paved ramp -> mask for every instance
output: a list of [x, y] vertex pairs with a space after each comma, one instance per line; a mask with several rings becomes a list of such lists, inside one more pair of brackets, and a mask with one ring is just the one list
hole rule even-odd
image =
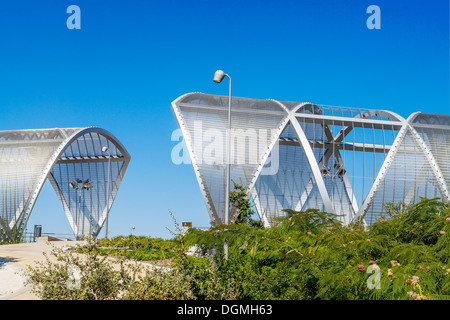
[[37, 262], [45, 261], [44, 251], [49, 257], [53, 261], [57, 260], [51, 254], [51, 250], [55, 247], [59, 247], [74, 246], [83, 242], [73, 241], [40, 241], [35, 243], [25, 243], [0, 245], [0, 300], [23, 300], [38, 299], [38, 297], [29, 292], [32, 287], [24, 285], [28, 266], [35, 266]]
[[31, 285], [24, 285], [27, 278], [27, 270], [21, 265], [17, 262], [4, 258], [0, 257], [0, 300], [6, 300], [12, 298], [28, 291], [31, 289]]

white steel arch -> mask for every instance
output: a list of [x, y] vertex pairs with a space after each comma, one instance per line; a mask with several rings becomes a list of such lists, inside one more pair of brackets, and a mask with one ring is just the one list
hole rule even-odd
[[[0, 239], [8, 241], [17, 241], [21, 239], [29, 217], [40, 192], [47, 178], [48, 178], [58, 196], [76, 238], [81, 238], [89, 234], [96, 236], [99, 232], [111, 207], [131, 157], [125, 148], [110, 132], [98, 127], [79, 128], [22, 130], [0, 131], [0, 160], [1, 164], [0, 207], [1, 212]], [[108, 147], [108, 152], [102, 152], [102, 147]]]
[[[324, 207], [327, 212], [334, 212], [334, 210], [323, 179], [320, 169], [310, 145], [306, 136], [295, 116], [294, 113], [298, 109], [294, 109], [289, 115], [290, 121], [297, 135], [299, 142], [303, 149], [305, 153], [312, 172], [315, 183], [319, 191]], [[298, 107], [304, 106], [303, 104]]]
[[[249, 165], [232, 162], [232, 180], [241, 180], [254, 201], [256, 209], [265, 226], [271, 225], [275, 216], [284, 215], [283, 209], [304, 210], [308, 208], [314, 208], [338, 214], [345, 224], [362, 215], [369, 224], [384, 211], [382, 203], [403, 201], [410, 202], [416, 201], [421, 197], [439, 196], [444, 200], [449, 201], [450, 158], [449, 116], [418, 113], [411, 115], [407, 120], [392, 111], [328, 106], [305, 103], [233, 97], [232, 116], [232, 129], [248, 132], [239, 135], [233, 145], [235, 149], [249, 150], [256, 155], [257, 163]], [[212, 165], [203, 165], [205, 149], [210, 151], [212, 143], [206, 147], [198, 144], [199, 139], [193, 139], [196, 134], [204, 138], [209, 129], [224, 136], [225, 132], [228, 97], [198, 93], [189, 93], [172, 102], [172, 108], [183, 135], [211, 219], [216, 223], [222, 223], [224, 194], [224, 167], [216, 163]], [[249, 132], [257, 132], [263, 128], [272, 130], [269, 139], [250, 139]], [[277, 155], [280, 162], [277, 171], [264, 170], [275, 162]], [[199, 123], [208, 124], [200, 128]], [[236, 214], [232, 210], [230, 218]]]
[[[431, 173], [432, 177], [429, 177], [430, 181], [436, 186], [435, 191], [435, 195], [445, 201], [450, 201], [449, 187], [448, 186], [449, 182], [442, 173], [438, 162], [430, 149], [425, 142], [423, 137], [418, 133], [413, 122], [422, 113], [416, 112], [409, 116], [407, 120], [402, 119], [402, 127], [394, 142], [384, 163], [362, 206], [359, 211], [357, 216], [366, 217], [369, 207], [373, 205], [381, 186], [386, 183], [390, 169], [395, 163], [398, 157], [402, 157], [397, 155], [408, 137], [413, 142], [408, 144], [416, 146], [416, 154], [409, 157], [409, 161], [416, 161], [419, 156], [426, 160], [421, 165], [419, 170], [415, 170], [415, 176], [414, 183], [411, 183], [407, 192], [404, 192], [401, 202], [408, 204], [412, 201], [413, 195], [416, 191], [417, 187], [425, 178], [427, 173]], [[447, 158], [449, 157], [448, 152], [450, 149], [449, 139], [450, 135], [450, 128], [447, 120], [447, 127], [442, 127], [444, 137], [446, 141], [443, 144], [447, 151]], [[449, 118], [449, 116], [439, 115], [433, 115], [442, 118]], [[432, 128], [435, 126], [428, 124], [424, 126], [428, 128]], [[373, 217], [370, 217], [369, 223], [373, 221]], [[410, 175], [413, 176], [412, 172]]]
[[270, 221], [267, 216], [265, 211], [261, 207], [259, 200], [258, 195], [254, 186], [268, 158], [278, 141], [282, 132], [286, 129], [290, 121], [289, 115], [289, 110], [284, 105], [277, 101], [272, 100], [277, 103], [285, 110], [287, 114], [280, 123], [269, 146], [267, 148], [260, 162], [256, 168], [252, 178], [247, 188], [247, 194], [251, 194], [258, 212], [260, 216], [262, 222], [265, 227], [270, 227]]
[[450, 201], [450, 196], [449, 187], [448, 187], [443, 174], [440, 169], [438, 162], [435, 158], [432, 152], [418, 132], [414, 127], [413, 121], [421, 112], [416, 112], [409, 117], [407, 121], [408, 123], [407, 125], [409, 130], [410, 130], [415, 141], [419, 146], [427, 160], [438, 183], [438, 187], [444, 200], [446, 201]]

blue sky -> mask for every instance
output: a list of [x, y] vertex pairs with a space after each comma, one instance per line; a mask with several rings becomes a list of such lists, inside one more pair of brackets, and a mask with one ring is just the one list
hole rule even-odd
[[[421, 1], [382, 0], [322, 1], [233, 1], [140, 1], [136, 0], [108, 1], [57, 0], [25, 1], [2, 1], [0, 8], [0, 130], [65, 127], [98, 126], [110, 131], [127, 147], [132, 159], [112, 209], [109, 227], [111, 235], [126, 234], [135, 226], [135, 234], [170, 237], [166, 227], [174, 228], [168, 210], [172, 211], [178, 221], [192, 221], [195, 226], [209, 226], [209, 218], [192, 167], [172, 164], [170, 155], [175, 143], [170, 138], [177, 125], [169, 103], [184, 93], [196, 91], [228, 95], [228, 84], [215, 85], [211, 79], [216, 69], [222, 69], [233, 77], [233, 95], [252, 98], [303, 101], [351, 107], [388, 109], [405, 117], [415, 111], [449, 114], [449, 2], [441, 0]], [[48, 182], [38, 199], [28, 225], [41, 224], [44, 232], [70, 233], [70, 228], [60, 203]], [[79, 5], [81, 12], [81, 30], [69, 30], [66, 25], [68, 5]], [[381, 8], [381, 29], [368, 30], [366, 9], [371, 4]]]

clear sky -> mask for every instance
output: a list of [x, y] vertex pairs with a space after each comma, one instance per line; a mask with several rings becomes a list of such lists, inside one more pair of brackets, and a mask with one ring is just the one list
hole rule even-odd
[[[195, 91], [228, 95], [228, 81], [218, 85], [212, 82], [214, 72], [221, 68], [233, 78], [233, 95], [252, 98], [302, 101], [350, 107], [387, 109], [406, 117], [415, 111], [449, 114], [449, 2], [444, 0], [409, 1], [399, 0], [340, 0], [254, 1], [216, 0], [154, 1], [36, 0], [32, 1], [6, 0], [0, 4], [0, 130], [39, 128], [98, 126], [110, 131], [124, 144], [132, 158], [110, 214], [110, 235], [129, 234], [133, 225], [135, 234], [157, 237], [171, 237], [165, 227], [174, 228], [168, 210], [172, 211], [178, 221], [192, 221], [194, 226], [209, 226], [209, 218], [191, 165], [174, 165], [171, 160], [171, 149], [178, 143], [171, 141], [171, 134], [178, 127], [171, 110], [171, 102], [182, 94]], [[72, 233], [65, 214], [50, 184], [46, 182], [27, 225], [42, 224], [44, 232]], [[68, 30], [66, 22], [70, 15], [66, 11], [69, 5], [77, 5], [81, 10], [81, 29]], [[369, 29], [365, 23], [370, 16], [366, 11], [370, 5], [377, 5], [381, 11], [381, 29]]]

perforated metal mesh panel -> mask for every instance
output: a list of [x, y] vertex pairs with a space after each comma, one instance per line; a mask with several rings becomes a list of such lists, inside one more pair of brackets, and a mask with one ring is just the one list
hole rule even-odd
[[[218, 222], [222, 221], [225, 199], [226, 136], [228, 108], [228, 97], [214, 96], [196, 93], [185, 97], [177, 103], [175, 111], [183, 129], [183, 134], [193, 155], [192, 161], [200, 178], [201, 187], [213, 221]], [[231, 138], [231, 180], [246, 187], [255, 174], [256, 170], [275, 135], [278, 125], [286, 114], [282, 108], [276, 102], [268, 100], [261, 102], [255, 99], [235, 98], [233, 102], [231, 121], [232, 125]]]
[[[46, 179], [49, 179], [62, 204], [75, 236], [80, 238], [88, 234], [96, 235], [100, 230], [105, 218], [111, 207], [126, 168], [130, 159], [129, 155], [122, 145], [106, 130], [91, 127], [85, 128], [51, 129], [0, 131], [0, 240], [16, 241], [20, 239], [39, 193]], [[69, 183], [78, 186], [77, 181], [89, 182], [89, 188], [71, 188]], [[102, 146], [108, 147], [110, 151], [103, 153]]]
[[[423, 197], [439, 197], [445, 200], [450, 200], [448, 192], [450, 175], [449, 116], [415, 113], [407, 120], [390, 111], [317, 105], [310, 103], [250, 99], [232, 97], [232, 132], [239, 132], [233, 142], [233, 150], [237, 150], [232, 161], [232, 180], [243, 183], [252, 197], [259, 215], [266, 226], [272, 225], [274, 217], [284, 215], [283, 209], [303, 210], [310, 208], [336, 213], [344, 223], [349, 223], [359, 216], [363, 216], [369, 225], [384, 211], [383, 202], [398, 202], [413, 203]], [[228, 97], [195, 93], [182, 96], [172, 103], [172, 108], [184, 137], [203, 196], [212, 220], [217, 223], [223, 223], [225, 194], [225, 140], [227, 123]], [[243, 156], [246, 161], [255, 160], [259, 163], [237, 163], [237, 156]], [[263, 138], [258, 134], [264, 130], [272, 132]]]

